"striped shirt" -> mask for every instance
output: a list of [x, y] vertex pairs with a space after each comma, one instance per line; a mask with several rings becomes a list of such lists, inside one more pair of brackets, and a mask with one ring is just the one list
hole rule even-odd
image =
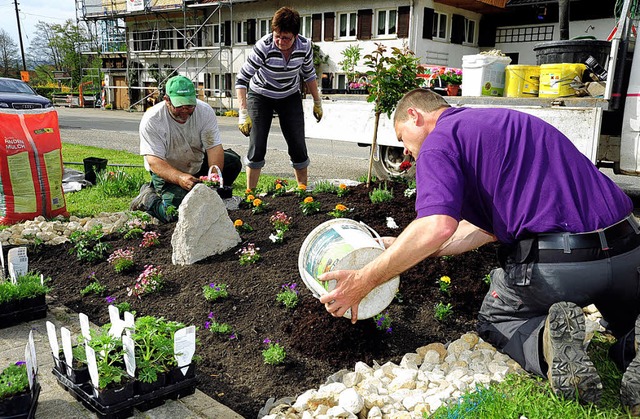
[[273, 33], [263, 36], [255, 45], [251, 54], [238, 73], [235, 88], [245, 88], [249, 87], [252, 91], [272, 99], [281, 99], [300, 91], [300, 76], [305, 83], [317, 79], [313, 62], [313, 53], [311, 41], [299, 35], [296, 38], [289, 60], [285, 60], [283, 53], [277, 48], [273, 40]]

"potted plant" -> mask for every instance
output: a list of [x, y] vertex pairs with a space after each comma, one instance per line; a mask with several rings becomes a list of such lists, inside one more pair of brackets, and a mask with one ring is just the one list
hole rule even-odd
[[74, 384], [79, 385], [88, 382], [90, 379], [86, 357], [85, 345], [81, 343], [72, 347], [73, 358], [71, 364], [68, 364], [64, 358], [63, 351], [60, 349], [59, 358], [60, 368], [56, 367], [60, 373], [64, 375]]
[[136, 319], [134, 332], [130, 335], [135, 344], [136, 376], [137, 381], [136, 390], [137, 394], [143, 394], [165, 386], [168, 372], [177, 365], [174, 355], [174, 335], [176, 330], [184, 327], [182, 323], [167, 321], [163, 317], [144, 316]]
[[[27, 417], [33, 405], [37, 399], [38, 393], [30, 388], [27, 373], [27, 368], [25, 362], [21, 361], [10, 365], [0, 373], [0, 417]], [[34, 381], [33, 389], [36, 389], [37, 383]]]
[[46, 280], [40, 275], [36, 273], [26, 273], [28, 274], [18, 276], [15, 283], [11, 281], [0, 282], [0, 328], [11, 326], [17, 322], [31, 320], [44, 317], [46, 316], [46, 307], [45, 296], [49, 289], [46, 284], [48, 277]]
[[438, 76], [446, 87], [447, 95], [450, 96], [457, 96], [459, 92], [459, 88], [462, 82], [462, 70], [458, 69], [450, 68], [441, 68]]
[[111, 324], [107, 323], [98, 331], [91, 330], [91, 340], [87, 343], [95, 352], [96, 364], [99, 377], [98, 384], [96, 388], [98, 402], [105, 406], [113, 405], [124, 401], [133, 397], [134, 393], [134, 380], [127, 373], [125, 369], [124, 359], [125, 351], [120, 338], [110, 335], [109, 331]]

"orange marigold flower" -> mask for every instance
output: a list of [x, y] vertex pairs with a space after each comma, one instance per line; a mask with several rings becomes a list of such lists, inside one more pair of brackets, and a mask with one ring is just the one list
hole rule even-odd
[[348, 187], [343, 183], [342, 182], [339, 186], [340, 189], [345, 189]]
[[245, 194], [249, 195], [252, 194], [252, 190], [249, 188], [248, 187], [245, 191]]
[[254, 199], [253, 202], [253, 206], [257, 207], [261, 205], [262, 204], [262, 200], [260, 199]]
[[240, 219], [238, 219], [234, 221], [234, 227], [239, 227], [243, 225], [243, 221]]
[[252, 195], [248, 195], [247, 197], [247, 201], [252, 201], [256, 198]]
[[344, 205], [342, 204], [338, 204], [335, 206], [335, 210], [340, 211], [346, 211], [347, 209], [348, 208]]
[[282, 188], [282, 184], [281, 183], [277, 183], [275, 186], [276, 191], [277, 190]]
[[306, 197], [303, 202], [306, 203], [310, 203], [314, 201], [313, 198], [314, 197]]
[[307, 189], [307, 186], [304, 184], [299, 184], [298, 187], [299, 190], [303, 190], [303, 191]]

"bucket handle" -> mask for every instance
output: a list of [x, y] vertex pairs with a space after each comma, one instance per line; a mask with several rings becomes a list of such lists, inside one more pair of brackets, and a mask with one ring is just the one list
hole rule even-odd
[[222, 174], [220, 169], [217, 165], [213, 164], [215, 165], [210, 166], [208, 171], [208, 175], [211, 175], [214, 168], [215, 168], [220, 180], [220, 188], [223, 188], [224, 184], [223, 183], [223, 179]]
[[376, 241], [384, 251], [385, 247], [383, 243], [380, 239], [381, 239], [381, 236], [372, 228], [363, 222], [361, 220], [359, 223], [368, 229], [370, 233], [376, 240]]

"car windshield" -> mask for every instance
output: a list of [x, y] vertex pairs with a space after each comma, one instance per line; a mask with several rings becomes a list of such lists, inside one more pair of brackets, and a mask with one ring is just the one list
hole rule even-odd
[[0, 79], [0, 92], [7, 93], [21, 93], [33, 95], [36, 93], [27, 84], [17, 80]]

